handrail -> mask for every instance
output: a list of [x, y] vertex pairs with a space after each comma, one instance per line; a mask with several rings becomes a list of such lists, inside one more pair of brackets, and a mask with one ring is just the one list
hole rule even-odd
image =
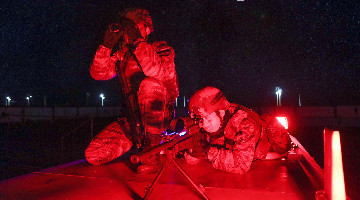
[[72, 130], [68, 132], [61, 137], [61, 163], [63, 163], [64, 159], [64, 138], [74, 133], [84, 126], [86, 124], [89, 122], [90, 122], [90, 129], [91, 129], [90, 133], [90, 137], [93, 138], [93, 128], [94, 118], [92, 117], [89, 119], [88, 119]]
[[312, 156], [308, 153], [298, 140], [293, 136], [289, 134], [291, 141], [298, 147], [297, 149], [304, 159], [305, 160], [299, 160], [299, 163], [309, 178], [316, 190], [322, 190], [324, 186], [324, 173], [323, 169], [319, 166]]

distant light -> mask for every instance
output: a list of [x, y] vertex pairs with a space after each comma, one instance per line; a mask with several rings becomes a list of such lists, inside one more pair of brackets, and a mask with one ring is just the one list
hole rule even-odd
[[184, 109], [186, 106], [186, 99], [184, 95]]
[[282, 91], [282, 89], [280, 87], [276, 92], [277, 95], [281, 95]]
[[27, 97], [26, 98], [28, 102], [28, 106], [30, 106], [30, 99], [33, 97], [30, 95]]
[[286, 117], [276, 117], [277, 120], [283, 125], [286, 130], [288, 129], [288, 121]]
[[275, 87], [275, 93], [277, 97], [277, 106], [281, 106], [281, 99], [282, 89], [279, 87]]
[[6, 97], [7, 101], [7, 105], [5, 106], [10, 106], [11, 99], [8, 95], [8, 97]]
[[103, 93], [100, 94], [101, 100], [101, 106], [103, 106], [103, 102], [105, 98], [105, 97]]

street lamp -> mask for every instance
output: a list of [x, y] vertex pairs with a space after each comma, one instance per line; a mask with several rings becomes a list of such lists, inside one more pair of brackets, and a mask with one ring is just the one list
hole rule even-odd
[[282, 89], [280, 87], [276, 87], [275, 90], [275, 92], [277, 96], [277, 106], [281, 106], [281, 97]]
[[186, 106], [186, 99], [184, 94], [184, 109]]
[[102, 102], [101, 106], [102, 105], [103, 107], [103, 101], [105, 98], [104, 94], [102, 94], [100, 95]]
[[26, 98], [28, 102], [28, 106], [30, 106], [30, 98], [32, 98], [32, 96], [30, 96], [26, 97]]
[[7, 102], [7, 106], [11, 106], [10, 105], [11, 98], [8, 96], [7, 98], [6, 96]]

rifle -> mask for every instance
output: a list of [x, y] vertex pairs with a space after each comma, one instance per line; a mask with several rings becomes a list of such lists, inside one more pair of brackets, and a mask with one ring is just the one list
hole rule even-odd
[[[169, 128], [177, 133], [186, 132], [186, 133], [183, 137], [179, 134], [173, 139], [152, 148], [146, 151], [141, 152], [132, 156], [130, 161], [135, 164], [147, 158], [164, 150], [166, 150], [167, 159], [159, 172], [152, 183], [148, 188], [145, 188], [145, 193], [144, 200], [148, 199], [158, 181], [165, 170], [170, 164], [180, 171], [184, 176], [199, 193], [203, 199], [207, 200], [209, 199], [205, 193], [205, 188], [201, 184], [197, 185], [190, 177], [173, 158], [175, 154], [173, 153], [174, 149], [179, 150], [180, 148], [173, 147], [195, 136], [199, 135], [200, 131], [197, 121], [187, 117], [185, 118], [176, 118], [172, 121]], [[185, 149], [190, 146], [186, 145], [181, 146]]]
[[[140, 152], [132, 156], [131, 157], [131, 162], [135, 164], [140, 162], [151, 156], [156, 154], [164, 150], [174, 147], [176, 145], [181, 148], [177, 148], [177, 152], [188, 148], [191, 148], [190, 144], [177, 145], [184, 142], [190, 138], [194, 137], [200, 133], [200, 130], [198, 126], [197, 120], [192, 119], [189, 117], [185, 117], [187, 118], [176, 118], [171, 121], [170, 128], [174, 133], [175, 131], [175, 135], [174, 139], [172, 139], [154, 147], [145, 151]], [[182, 137], [181, 133], [183, 133], [186, 132]]]
[[[123, 96], [125, 97], [127, 109], [127, 116], [129, 121], [131, 132], [134, 134], [133, 141], [138, 148], [141, 148], [142, 144], [142, 140], [144, 135], [144, 125], [141, 118], [140, 109], [135, 88], [130, 88], [128, 80], [125, 74], [125, 66], [124, 66], [126, 61], [131, 54], [126, 53], [126, 58], [124, 58], [116, 63], [116, 69], [122, 90]], [[137, 78], [137, 79], [141, 80], [146, 76], [142, 73], [140, 73]], [[138, 86], [140, 83], [142, 81], [138, 81]]]

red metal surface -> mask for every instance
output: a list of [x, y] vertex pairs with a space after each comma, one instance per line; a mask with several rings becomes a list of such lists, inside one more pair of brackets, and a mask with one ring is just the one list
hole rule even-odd
[[[0, 199], [138, 199], [144, 196], [144, 189], [150, 185], [156, 175], [139, 175], [135, 173], [134, 167], [130, 162], [129, 157], [124, 157], [102, 166], [93, 166], [82, 160], [32, 173], [0, 182]], [[296, 161], [293, 162], [285, 160], [274, 160], [258, 161], [254, 162], [249, 172], [244, 175], [232, 174], [214, 169], [209, 162], [205, 160], [196, 165], [191, 165], [187, 164], [181, 160], [177, 160], [182, 168], [193, 180], [196, 184], [204, 186], [206, 195], [211, 199], [315, 199], [315, 191], [306, 175]], [[181, 173], [173, 167], [169, 167], [164, 173], [160, 179], [149, 199], [201, 199], [198, 193]]]

